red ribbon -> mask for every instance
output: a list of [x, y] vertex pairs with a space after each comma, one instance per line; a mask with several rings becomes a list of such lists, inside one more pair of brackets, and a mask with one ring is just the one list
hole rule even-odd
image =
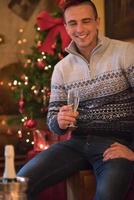
[[40, 51], [46, 52], [53, 55], [54, 53], [54, 49], [52, 47], [55, 42], [57, 35], [60, 34], [62, 43], [62, 51], [66, 50], [65, 49], [65, 47], [67, 47], [71, 40], [65, 29], [64, 25], [63, 20], [62, 18], [55, 18], [51, 16], [50, 15], [49, 13], [42, 11], [37, 18], [37, 24], [40, 28], [41, 31], [48, 30], [49, 30], [47, 37], [46, 37], [44, 42], [42, 43], [40, 47], [39, 46]]

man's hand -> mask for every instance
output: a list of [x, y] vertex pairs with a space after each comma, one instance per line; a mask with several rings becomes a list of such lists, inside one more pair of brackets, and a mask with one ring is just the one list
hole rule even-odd
[[109, 148], [107, 148], [103, 154], [103, 161], [106, 161], [110, 159], [119, 158], [123, 158], [127, 159], [131, 161], [134, 161], [134, 152], [126, 146], [117, 142], [113, 143]]
[[71, 106], [72, 105], [67, 105], [62, 107], [61, 106], [59, 113], [58, 111], [58, 115], [57, 118], [59, 126], [61, 129], [65, 129], [72, 123], [76, 124], [74, 123], [76, 123], [76, 119], [78, 115], [78, 112], [73, 112]]

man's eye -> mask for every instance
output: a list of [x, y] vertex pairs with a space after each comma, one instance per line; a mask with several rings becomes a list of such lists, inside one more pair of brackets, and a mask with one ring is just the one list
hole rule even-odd
[[68, 23], [68, 27], [69, 25], [71, 27], [76, 25], [76, 23], [74, 22], [70, 22], [72, 23]]
[[91, 19], [87, 19], [82, 21], [84, 22], [82, 23], [91, 23], [95, 20]]

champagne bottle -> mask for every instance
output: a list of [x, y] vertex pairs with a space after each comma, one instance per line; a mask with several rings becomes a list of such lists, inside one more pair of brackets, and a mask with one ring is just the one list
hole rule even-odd
[[13, 145], [6, 145], [5, 148], [5, 154], [4, 152], [5, 160], [5, 167], [3, 177], [3, 182], [15, 182], [17, 181], [15, 169], [14, 160], [14, 149]]

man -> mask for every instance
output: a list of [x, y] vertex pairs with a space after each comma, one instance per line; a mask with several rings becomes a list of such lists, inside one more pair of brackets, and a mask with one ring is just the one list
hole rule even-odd
[[[133, 175], [134, 147], [133, 139], [134, 129], [134, 95], [133, 91], [134, 87], [134, 60], [133, 55], [134, 49], [134, 45], [127, 43], [98, 36], [99, 24], [99, 18], [94, 4], [89, 0], [66, 0], [64, 8], [64, 12], [65, 26], [68, 33], [73, 40], [67, 49], [69, 54], [56, 65], [52, 77], [52, 86], [48, 117], [48, 125], [52, 131], [60, 135], [67, 132], [69, 124], [73, 123], [77, 123], [77, 128], [73, 130], [69, 140], [60, 142], [51, 146], [48, 150], [42, 152], [28, 163], [18, 174], [20, 176], [28, 176], [30, 181], [30, 186], [29, 193], [36, 194], [44, 188], [56, 183], [64, 179], [79, 170], [92, 167], [96, 176], [97, 184], [95, 200], [123, 200], [126, 194]], [[71, 112], [71, 105], [67, 105], [67, 94], [69, 89], [77, 89], [79, 92], [80, 100], [78, 112]], [[33, 174], [34, 170], [37, 172]]]

